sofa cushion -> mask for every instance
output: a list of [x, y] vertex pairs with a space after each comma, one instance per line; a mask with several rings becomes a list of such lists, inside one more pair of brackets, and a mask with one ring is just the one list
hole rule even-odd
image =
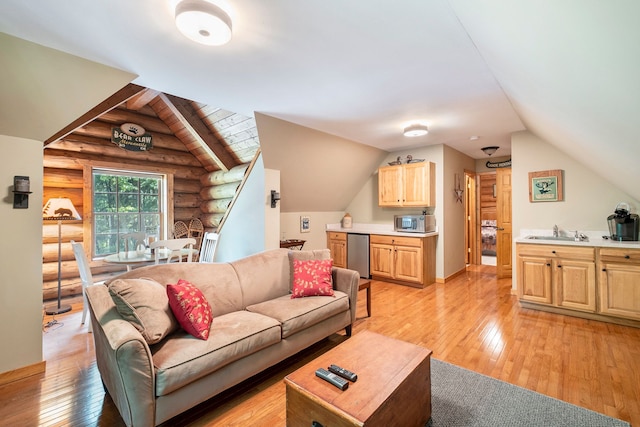
[[116, 279], [109, 284], [108, 289], [118, 311], [123, 318], [131, 323], [140, 332], [147, 343], [151, 345], [156, 343], [172, 332], [179, 328], [179, 324], [173, 315], [169, 306], [169, 301], [164, 286], [152, 279], [139, 278], [137, 279]]
[[206, 341], [193, 339], [187, 332], [178, 331], [169, 338], [151, 347], [156, 374], [156, 396], [162, 396], [211, 373], [237, 360], [276, 343], [281, 340], [280, 324], [274, 319], [258, 314], [245, 311], [238, 311], [215, 317], [212, 322], [210, 337]]
[[287, 254], [289, 250], [277, 248], [256, 254], [231, 262], [230, 264], [236, 272], [242, 292], [243, 302], [243, 309], [249, 305], [258, 303], [289, 294], [290, 290], [289, 265]]
[[207, 300], [198, 288], [186, 280], [180, 279], [177, 284], [168, 284], [166, 288], [170, 307], [174, 315], [184, 330], [195, 337], [204, 340], [208, 339], [212, 320], [212, 313], [211, 308]]
[[312, 296], [334, 296], [332, 280], [332, 259], [326, 259], [324, 260], [309, 260], [305, 261], [295, 260], [293, 262], [294, 269], [293, 276], [294, 277], [291, 298], [296, 298]]
[[198, 264], [182, 262], [178, 263], [162, 264], [136, 268], [119, 276], [121, 278], [150, 278], [164, 285], [178, 282], [178, 280], [183, 279], [197, 285], [208, 301], [214, 317], [224, 314], [244, 309], [242, 290], [239, 284], [238, 277], [233, 267], [229, 263]]
[[331, 259], [331, 254], [329, 249], [320, 249], [316, 250], [308, 250], [304, 251], [300, 250], [289, 250], [288, 254], [289, 264], [289, 289], [292, 290], [293, 288], [294, 272], [294, 261], [324, 260]]
[[248, 311], [261, 314], [278, 320], [282, 325], [282, 338], [285, 338], [337, 314], [349, 310], [349, 298], [345, 293], [338, 291], [334, 291], [334, 298], [328, 298], [319, 296], [293, 299], [288, 295], [246, 307]]

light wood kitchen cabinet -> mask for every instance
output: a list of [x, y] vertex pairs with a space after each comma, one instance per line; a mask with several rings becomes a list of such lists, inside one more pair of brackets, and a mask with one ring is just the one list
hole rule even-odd
[[518, 294], [521, 301], [579, 311], [596, 312], [596, 296], [595, 249], [591, 247], [582, 247], [562, 245], [550, 245], [524, 244], [518, 243], [517, 248], [518, 270]]
[[418, 287], [431, 284], [435, 281], [435, 237], [421, 238], [381, 235], [370, 235], [370, 272], [372, 277], [384, 280], [388, 280]]
[[330, 250], [333, 261], [334, 266], [343, 268], [347, 268], [347, 233], [341, 232], [327, 232], [327, 246]]
[[599, 288], [599, 312], [606, 315], [636, 320], [640, 320], [640, 250], [634, 249], [612, 248], [599, 248], [599, 278], [598, 282]]
[[378, 170], [379, 200], [379, 206], [402, 207], [427, 207], [435, 204], [435, 164], [432, 162], [421, 162], [398, 165], [381, 167]]

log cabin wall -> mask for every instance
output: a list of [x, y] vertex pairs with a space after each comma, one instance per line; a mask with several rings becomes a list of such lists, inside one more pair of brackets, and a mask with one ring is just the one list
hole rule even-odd
[[494, 187], [496, 183], [496, 172], [479, 173], [480, 183], [480, 220], [497, 220], [496, 202], [497, 200], [494, 191]]
[[[85, 177], [83, 171], [87, 166], [111, 164], [126, 169], [145, 168], [173, 174], [173, 194], [169, 195], [169, 225], [178, 219], [187, 222], [202, 215], [200, 207], [202, 203], [200, 177], [208, 173], [199, 161], [173, 133], [165, 123], [159, 119], [151, 107], [146, 106], [134, 111], [121, 107], [115, 108], [63, 138], [46, 146], [44, 153], [43, 197], [45, 201], [52, 197], [69, 197], [83, 217], [82, 221], [62, 222], [62, 296], [80, 295], [82, 291], [77, 267], [70, 243], [71, 240], [83, 242], [86, 227], [90, 227], [90, 212], [85, 212], [83, 202], [83, 189], [85, 181], [91, 182], [91, 176]], [[57, 297], [58, 253], [58, 229], [56, 221], [45, 221], [43, 225], [43, 300], [49, 300]], [[128, 122], [139, 124], [153, 135], [153, 147], [150, 151], [132, 152], [119, 147], [111, 142], [111, 128]], [[95, 281], [122, 270], [124, 267], [108, 265], [99, 261], [91, 261], [91, 267]], [[91, 244], [85, 244], [85, 251], [90, 251]], [[87, 256], [91, 259], [91, 254], [87, 252]]]

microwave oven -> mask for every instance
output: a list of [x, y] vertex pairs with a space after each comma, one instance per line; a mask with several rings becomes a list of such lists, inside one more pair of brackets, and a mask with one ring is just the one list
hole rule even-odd
[[426, 233], [435, 231], [435, 215], [394, 215], [394, 230], [398, 232], [405, 232]]

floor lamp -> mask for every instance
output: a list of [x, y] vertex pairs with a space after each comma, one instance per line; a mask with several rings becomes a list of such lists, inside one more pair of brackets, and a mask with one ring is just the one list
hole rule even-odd
[[66, 198], [52, 198], [48, 200], [43, 209], [43, 220], [48, 221], [56, 220], [58, 223], [58, 285], [57, 306], [52, 308], [46, 309], [46, 315], [53, 315], [67, 312], [71, 310], [71, 306], [67, 305], [61, 305], [61, 263], [62, 259], [61, 248], [61, 229], [62, 221], [81, 220], [81, 217], [73, 205], [70, 199]]

